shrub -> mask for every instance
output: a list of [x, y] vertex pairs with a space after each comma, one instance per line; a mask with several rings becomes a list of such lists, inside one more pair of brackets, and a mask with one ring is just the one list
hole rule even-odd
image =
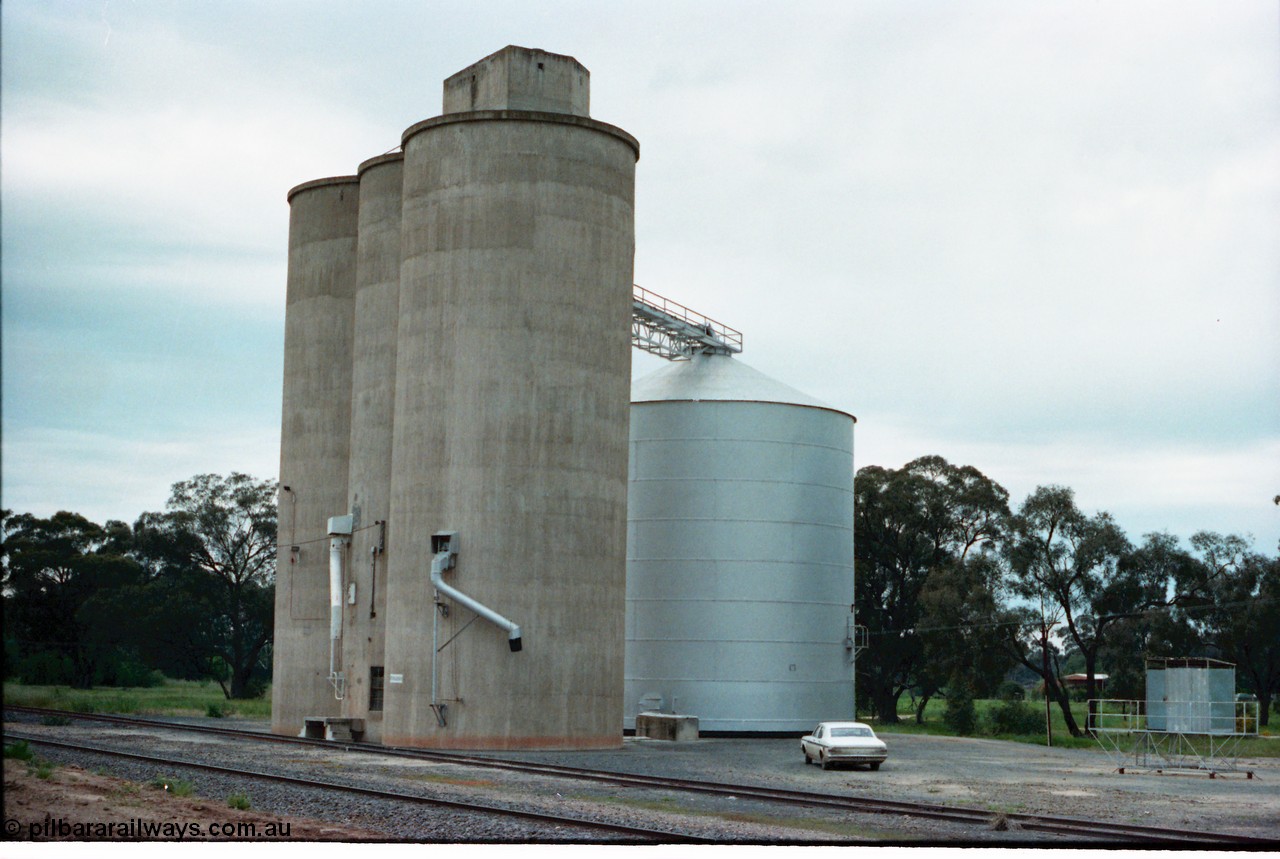
[[967, 681], [962, 680], [952, 684], [948, 690], [946, 705], [943, 717], [944, 724], [958, 735], [965, 736], [974, 734], [977, 722], [977, 716], [971, 688]]
[[1014, 681], [1008, 680], [1001, 683], [997, 691], [997, 697], [1002, 701], [1020, 701], [1025, 700], [1026, 694], [1025, 688], [1020, 684]]
[[235, 809], [244, 810], [248, 810], [251, 806], [250, 799], [246, 793], [238, 792], [229, 795], [227, 799], [228, 806]]
[[26, 656], [17, 666], [17, 676], [24, 685], [51, 685], [72, 684], [75, 679], [74, 667], [71, 659], [67, 655], [46, 651], [39, 651]]
[[1015, 700], [1006, 700], [986, 714], [986, 732], [995, 735], [1018, 735], [1035, 734], [1044, 730], [1043, 714], [1034, 708]]
[[206, 715], [211, 718], [223, 718], [225, 715], [224, 710], [222, 705], [217, 703], [209, 703], [206, 708]]
[[184, 797], [192, 795], [194, 788], [190, 782], [168, 777], [158, 775], [152, 779], [149, 783], [154, 788], [161, 789], [174, 795]]
[[27, 741], [20, 740], [5, 746], [4, 751], [4, 758], [8, 759], [10, 758], [29, 762], [33, 759], [34, 755]]
[[29, 772], [34, 773], [39, 779], [49, 779], [52, 775], [55, 768], [55, 764], [47, 760], [41, 759], [37, 759], [29, 763]]

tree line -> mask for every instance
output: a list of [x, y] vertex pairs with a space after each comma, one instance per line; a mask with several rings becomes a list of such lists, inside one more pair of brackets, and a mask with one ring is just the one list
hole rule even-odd
[[[1107, 673], [1106, 697], [1141, 698], [1146, 656], [1213, 657], [1236, 663], [1238, 684], [1258, 697], [1262, 726], [1280, 695], [1280, 559], [1255, 552], [1242, 536], [1200, 532], [1185, 545], [1169, 534], [1147, 534], [1135, 545], [1108, 513], [1084, 514], [1069, 487], [1040, 486], [1012, 511], [1007, 490], [974, 468], [927, 455], [896, 469], [866, 466], [855, 477], [855, 615], [869, 635], [857, 663], [859, 709], [894, 724], [904, 694], [914, 700], [917, 720], [933, 697], [992, 696], [1012, 671], [1038, 680], [1074, 735], [1083, 733], [1070, 708], [1071, 693], [1061, 679], [1070, 664], [1086, 675], [1087, 697], [1101, 697], [1096, 675]], [[116, 520], [100, 526], [73, 512], [44, 517], [0, 511], [0, 568], [3, 574], [4, 675], [32, 683], [139, 686], [152, 681], [157, 671], [174, 678], [216, 680], [230, 699], [259, 695], [270, 679], [276, 552], [276, 483], [234, 473], [225, 477], [205, 473], [175, 484], [164, 511], [143, 513], [132, 526]]]
[[[1153, 533], [1134, 544], [1109, 514], [1081, 512], [1069, 487], [1040, 485], [1013, 511], [1007, 490], [971, 466], [956, 466], [937, 456], [925, 456], [894, 470], [869, 465], [855, 476], [855, 616], [867, 630], [867, 646], [857, 661], [859, 709], [870, 711], [881, 723], [895, 723], [903, 694], [915, 702], [917, 720], [932, 697], [992, 696], [1012, 670], [1034, 678], [1061, 710], [1068, 730], [1079, 737], [1084, 731], [1070, 709], [1071, 692], [1062, 680], [1069, 663], [1086, 675], [1086, 697], [1143, 698], [1146, 657], [1211, 657], [1235, 663], [1239, 687], [1256, 695], [1263, 727], [1280, 690], [1280, 558], [1258, 553], [1244, 537], [1202, 531], [1192, 536], [1187, 546], [1168, 534]], [[1104, 697], [1097, 675], [1108, 674]]]
[[0, 510], [0, 566], [3, 576], [4, 676], [33, 684], [147, 686], [161, 678], [217, 680], [228, 699], [260, 696], [270, 679], [276, 552], [276, 484], [234, 472], [226, 477], [206, 473], [175, 484], [164, 511], [143, 513], [132, 526], [115, 520], [100, 525], [66, 510], [46, 518]]

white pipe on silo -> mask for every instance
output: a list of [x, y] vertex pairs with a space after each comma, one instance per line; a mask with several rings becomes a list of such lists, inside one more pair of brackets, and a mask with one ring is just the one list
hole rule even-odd
[[431, 708], [435, 712], [440, 728], [445, 726], [444, 706], [439, 702], [438, 685], [438, 631], [440, 612], [438, 600], [441, 593], [475, 612], [479, 616], [507, 630], [510, 650], [515, 653], [522, 649], [522, 635], [519, 625], [444, 582], [442, 578], [444, 571], [453, 567], [458, 553], [459, 545], [457, 532], [438, 532], [432, 536], [432, 546], [436, 553], [431, 564], [430, 580], [437, 591], [437, 606], [433, 613]]
[[510, 650], [515, 653], [522, 649], [522, 633], [519, 625], [444, 582], [441, 578], [451, 559], [449, 551], [442, 551], [434, 557], [431, 568], [431, 581], [435, 588], [449, 598], [461, 604], [492, 623], [507, 630]]
[[334, 688], [334, 692], [336, 700], [343, 700], [345, 696], [345, 675], [338, 670], [337, 646], [342, 636], [343, 587], [343, 557], [353, 529], [353, 515], [329, 518], [330, 554], [329, 572], [330, 608], [330, 664], [328, 680]]

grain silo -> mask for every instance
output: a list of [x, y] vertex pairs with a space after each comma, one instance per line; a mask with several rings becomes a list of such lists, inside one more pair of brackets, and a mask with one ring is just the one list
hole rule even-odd
[[702, 732], [798, 732], [825, 718], [853, 717], [853, 417], [763, 375], [723, 353], [694, 355], [692, 360], [673, 363], [634, 383], [631, 422], [626, 615], [626, 727], [642, 710], [696, 715]]
[[400, 271], [402, 155], [396, 152], [370, 159], [359, 166], [359, 222], [352, 358], [351, 417], [351, 446], [347, 509], [353, 521], [349, 549], [343, 561], [346, 567], [342, 638], [343, 716], [362, 720], [363, 739], [375, 742], [381, 738], [382, 688], [385, 645], [387, 541], [386, 536], [389, 513]]
[[443, 114], [405, 130], [401, 268], [390, 506], [383, 741], [390, 744], [478, 748], [617, 746], [621, 741], [630, 311], [634, 246], [634, 174], [639, 145], [626, 132], [588, 117], [588, 71], [570, 57], [510, 46], [446, 80]]
[[330, 553], [325, 524], [329, 518], [347, 509], [353, 310], [356, 274], [358, 187], [355, 175], [307, 181], [289, 191], [290, 215], [286, 306], [279, 514], [279, 537], [273, 655], [273, 731], [296, 734], [307, 716], [337, 715], [340, 708], [327, 679], [338, 657], [331, 634], [333, 623], [330, 581]]

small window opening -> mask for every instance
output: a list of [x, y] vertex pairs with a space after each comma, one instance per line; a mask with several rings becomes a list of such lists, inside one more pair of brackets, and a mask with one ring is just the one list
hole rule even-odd
[[370, 666], [370, 683], [369, 687], [370, 691], [369, 706], [370, 711], [383, 711], [384, 687], [384, 666]]

